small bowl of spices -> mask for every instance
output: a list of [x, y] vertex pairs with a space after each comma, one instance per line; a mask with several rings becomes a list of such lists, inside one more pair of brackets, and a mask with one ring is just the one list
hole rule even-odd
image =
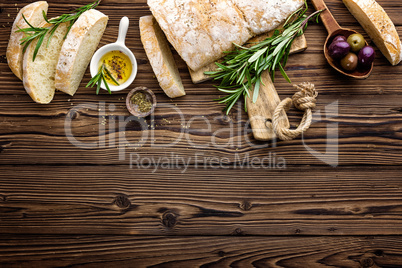
[[156, 106], [156, 98], [154, 93], [149, 89], [145, 87], [136, 87], [128, 93], [126, 100], [126, 105], [129, 112], [133, 115], [137, 117], [145, 117], [151, 114], [154, 110]]
[[[118, 38], [116, 42], [101, 47], [93, 56], [90, 65], [90, 72], [92, 77], [97, 75], [102, 67], [106, 69], [105, 75], [104, 77], [111, 91], [119, 91], [124, 89], [131, 85], [135, 78], [137, 73], [137, 63], [134, 54], [125, 46], [125, 40], [129, 25], [129, 21], [128, 17], [123, 17], [120, 21]], [[100, 87], [106, 90], [107, 89], [103, 80]]]

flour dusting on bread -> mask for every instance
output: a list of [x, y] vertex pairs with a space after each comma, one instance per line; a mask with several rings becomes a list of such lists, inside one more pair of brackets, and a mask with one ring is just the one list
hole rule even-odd
[[148, 4], [155, 18], [169, 41], [183, 59], [192, 70], [196, 70], [220, 58], [224, 55], [224, 51], [232, 50], [234, 47], [233, 43], [241, 45], [254, 36], [260, 33], [269, 31], [277, 27], [281, 23], [292, 13], [302, 6], [304, 2], [303, 0], [252, 0], [254, 1], [244, 0], [148, 0]]
[[76, 93], [82, 79], [90, 61], [97, 47], [106, 27], [108, 21], [108, 17], [99, 11], [94, 9], [90, 9], [82, 14], [72, 27], [62, 47], [57, 65], [55, 80], [55, 85], [57, 89], [66, 93], [72, 96]]
[[181, 80], [180, 75], [168, 43], [162, 31], [152, 15], [141, 17], [139, 22], [141, 38], [144, 48], [152, 68], [158, 81], [160, 86], [169, 97], [172, 98], [180, 97], [185, 95], [185, 91]]
[[298, 9], [303, 5], [304, 1], [302, 0], [289, 0], [285, 1], [281, 0], [229, 0], [234, 3], [237, 8], [242, 12], [250, 30], [254, 35], [258, 35], [272, 30], [276, 28], [292, 13]]
[[21, 29], [28, 28], [29, 26], [25, 21], [22, 16], [23, 15], [28, 21], [32, 26], [36, 27], [45, 21], [43, 17], [43, 12], [47, 13], [48, 7], [48, 3], [45, 1], [38, 1], [23, 7], [19, 12], [14, 22], [12, 27], [8, 45], [6, 55], [9, 67], [16, 76], [21, 80], [23, 79], [23, 46], [20, 45], [21, 39], [25, 37], [25, 34], [22, 32], [15, 32]]

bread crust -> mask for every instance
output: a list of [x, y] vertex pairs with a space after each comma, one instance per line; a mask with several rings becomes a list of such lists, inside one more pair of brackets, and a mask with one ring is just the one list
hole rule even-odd
[[[161, 88], [162, 88], [168, 97], [173, 98], [179, 97], [185, 95], [185, 93], [177, 67], [166, 39], [162, 40], [163, 34], [156, 21], [152, 15], [141, 17], [139, 22], [141, 39], [146, 53], [153, 70]], [[167, 64], [171, 64], [172, 68], [170, 70]]]
[[392, 65], [397, 65], [402, 59], [402, 48], [398, 33], [397, 32], [395, 26], [383, 8], [374, 0], [342, 0], [351, 13], [358, 21], [376, 45]]
[[[80, 48], [89, 30], [97, 23], [105, 23], [100, 36], [102, 36], [107, 24], [108, 16], [97, 10], [92, 9], [83, 13], [74, 24], [69, 32], [63, 45], [60, 54], [56, 69], [55, 82], [55, 88], [72, 96], [73, 96], [78, 89], [72, 86], [72, 76], [74, 69], [75, 63], [78, 59], [77, 56]], [[94, 46], [91, 56], [94, 53], [98, 45]], [[86, 68], [90, 62], [86, 63]], [[81, 81], [84, 72], [80, 78]]]
[[[147, 2], [155, 18], [169, 41], [189, 67], [191, 69], [195, 71], [206, 65], [215, 61], [223, 56], [225, 51], [234, 50], [233, 43], [241, 45], [254, 36], [260, 33], [274, 29], [303, 4], [303, 0], [196, 0], [148, 0]], [[269, 8], [262, 8], [261, 5], [265, 5]]]
[[6, 54], [8, 64], [13, 73], [21, 80], [23, 79], [23, 46], [20, 45], [21, 41], [20, 40], [26, 35], [21, 32], [16, 32], [19, 26], [21, 29], [29, 27], [21, 15], [24, 14], [25, 18], [35, 27], [42, 23], [44, 19], [38, 23], [30, 20], [32, 17], [38, 15], [42, 16], [42, 10], [47, 14], [48, 7], [48, 3], [45, 1], [39, 1], [30, 4], [22, 8], [17, 15], [14, 21], [11, 32]]

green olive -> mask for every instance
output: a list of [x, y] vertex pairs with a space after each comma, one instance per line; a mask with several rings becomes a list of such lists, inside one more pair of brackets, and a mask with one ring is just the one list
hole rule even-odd
[[347, 39], [347, 41], [351, 47], [351, 51], [353, 52], [357, 52], [361, 50], [365, 45], [365, 40], [363, 36], [360, 34], [358, 33], [350, 35]]
[[352, 53], [348, 53], [340, 62], [343, 69], [347, 71], [353, 71], [357, 68], [358, 62], [358, 58], [356, 54]]

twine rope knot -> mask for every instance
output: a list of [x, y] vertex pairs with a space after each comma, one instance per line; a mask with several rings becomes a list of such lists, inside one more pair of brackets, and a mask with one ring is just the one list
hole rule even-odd
[[[306, 83], [302, 83], [294, 86], [298, 91], [293, 95], [292, 99], [288, 98], [284, 99], [276, 108], [274, 112], [272, 121], [274, 130], [279, 139], [287, 141], [292, 140], [301, 134], [309, 128], [311, 124], [312, 120], [312, 111], [316, 106], [316, 98], [318, 94], [313, 83]], [[286, 127], [279, 126], [280, 117], [283, 110], [286, 117], [286, 113], [289, 109], [292, 104], [298, 109], [305, 112], [302, 119], [300, 123], [296, 130], [291, 130]]]

